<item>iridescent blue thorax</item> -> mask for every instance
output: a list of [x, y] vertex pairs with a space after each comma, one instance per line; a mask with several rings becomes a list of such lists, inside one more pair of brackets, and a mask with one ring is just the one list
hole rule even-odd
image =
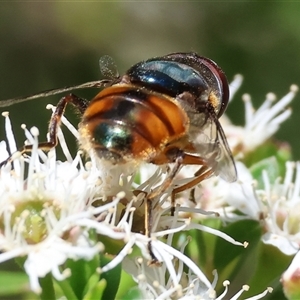
[[208, 89], [208, 85], [200, 74], [193, 68], [187, 65], [178, 62], [158, 60], [151, 60], [153, 61], [148, 61], [137, 64], [130, 69], [127, 73], [129, 76], [132, 83], [140, 84], [159, 92], [164, 92], [170, 96], [174, 97], [185, 92], [189, 92], [198, 96], [203, 91]]

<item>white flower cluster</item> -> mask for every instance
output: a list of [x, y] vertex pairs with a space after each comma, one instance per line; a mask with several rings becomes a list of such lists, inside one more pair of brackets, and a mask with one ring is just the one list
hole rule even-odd
[[[7, 142], [0, 142], [0, 163], [9, 157], [8, 151], [13, 154], [11, 163], [3, 164], [0, 171], [0, 262], [19, 257], [26, 257], [24, 268], [29, 277], [31, 290], [41, 294], [40, 279], [50, 272], [56, 280], [63, 280], [70, 275], [70, 270], [60, 268], [69, 259], [75, 260], [82, 259], [90, 260], [105, 248], [103, 243], [92, 240], [89, 233], [92, 228], [97, 234], [124, 242], [123, 249], [106, 265], [98, 272], [106, 272], [122, 262], [125, 271], [132, 275], [144, 299], [227, 299], [228, 281], [224, 282], [225, 291], [217, 297], [215, 289], [218, 277], [215, 271], [212, 283], [196, 264], [183, 253], [188, 241], [181, 244], [180, 249], [176, 249], [173, 245], [174, 233], [195, 229], [211, 233], [239, 246], [243, 245], [222, 232], [191, 221], [190, 217], [197, 215], [217, 214], [227, 219], [235, 218], [234, 209], [238, 209], [248, 217], [259, 219], [263, 216], [266, 230], [264, 241], [275, 245], [289, 253], [295, 253], [299, 247], [299, 222], [295, 224], [299, 203], [300, 175], [296, 176], [296, 183], [292, 186], [292, 172], [293, 164], [288, 164], [286, 177], [284, 183], [271, 184], [266, 173], [264, 173], [265, 190], [256, 190], [254, 181], [248, 169], [242, 163], [237, 163], [239, 182], [230, 185], [215, 178], [207, 180], [196, 192], [201, 194], [201, 208], [213, 210], [209, 213], [187, 200], [189, 194], [184, 191], [178, 201], [182, 206], [176, 208], [174, 217], [170, 217], [170, 204], [168, 200], [174, 186], [188, 177], [185, 172], [190, 172], [190, 167], [185, 167], [174, 182], [153, 205], [153, 219], [151, 239], [144, 234], [144, 217], [145, 195], [158, 188], [162, 180], [166, 175], [166, 167], [139, 166], [127, 164], [126, 168], [114, 167], [98, 160], [92, 152], [88, 154], [91, 160], [85, 165], [82, 160], [80, 150], [73, 159], [60, 129], [58, 139], [66, 158], [65, 162], [57, 161], [55, 149], [51, 149], [47, 155], [38, 148], [38, 131], [35, 127], [29, 131], [23, 126], [28, 143], [33, 145], [30, 156], [22, 156], [17, 149], [8, 113], [4, 113]], [[234, 126], [224, 120], [224, 130], [228, 135], [228, 142], [238, 157], [260, 145], [277, 130], [280, 123], [289, 116], [290, 112], [284, 109], [295, 95], [296, 89], [294, 86], [289, 93], [275, 105], [271, 106], [273, 96], [268, 96], [264, 105], [254, 113], [249, 98], [246, 102], [246, 124], [244, 128]], [[149, 244], [150, 240], [153, 253], [161, 264], [151, 268], [147, 263], [151, 258], [149, 254]], [[77, 139], [78, 131], [63, 117], [62, 121]], [[230, 87], [233, 95], [241, 81], [241, 77], [237, 77]], [[140, 250], [141, 256], [132, 257], [130, 254], [136, 246]], [[236, 299], [249, 288], [245, 285], [232, 299]], [[247, 299], [259, 299], [271, 291], [268, 289], [261, 294]], [[139, 183], [135, 182], [136, 171], [138, 171]], [[300, 174], [300, 168], [297, 163], [297, 174]], [[189, 270], [187, 274], [183, 271], [186, 266]], [[167, 236], [166, 243], [160, 238]], [[224, 203], [231, 204], [224, 209]], [[94, 205], [99, 200], [102, 205]]]
[[[222, 195], [218, 194], [219, 204], [226, 201], [230, 206], [230, 212], [233, 208], [239, 210], [244, 215], [226, 215], [233, 220], [239, 218], [249, 218], [260, 221], [265, 232], [262, 239], [266, 243], [274, 245], [284, 253], [288, 255], [294, 254], [299, 251], [300, 243], [300, 229], [299, 225], [300, 217], [299, 211], [300, 201], [300, 163], [290, 162], [286, 162], [286, 173], [283, 181], [281, 178], [273, 179], [274, 174], [267, 173], [267, 170], [262, 170], [262, 187], [259, 187], [256, 181], [251, 174], [250, 169], [245, 166], [242, 162], [236, 162], [238, 177], [238, 181], [229, 185], [223, 182], [214, 182], [214, 184], [222, 187]], [[246, 117], [246, 124], [244, 128], [241, 127], [236, 130], [236, 126], [227, 123], [224, 127], [225, 132], [240, 132], [239, 135], [228, 135], [228, 141], [232, 149], [239, 149], [240, 153], [236, 150], [236, 155], [240, 157], [260, 146], [278, 130], [280, 124], [289, 117], [291, 110], [286, 108], [295, 96], [298, 90], [297, 86], [292, 85], [289, 93], [272, 106], [271, 105], [275, 98], [274, 94], [268, 94], [266, 100], [256, 112], [253, 108], [248, 95], [244, 97], [245, 101]], [[274, 169], [276, 166], [276, 159], [271, 157], [265, 162], [269, 165], [274, 164]], [[204, 186], [212, 183], [203, 183]]]

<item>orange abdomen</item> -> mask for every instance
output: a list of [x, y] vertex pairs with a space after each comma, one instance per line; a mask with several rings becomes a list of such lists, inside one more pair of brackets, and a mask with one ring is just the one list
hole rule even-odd
[[177, 102], [172, 98], [150, 90], [131, 85], [114, 85], [103, 90], [93, 99], [84, 114], [80, 126], [81, 135], [85, 140], [82, 144], [89, 140], [90, 146], [95, 149], [99, 157], [105, 158], [110, 160], [114, 159], [118, 162], [125, 161], [132, 158], [150, 161], [161, 154], [165, 149], [167, 145], [178, 140], [187, 134], [189, 124], [187, 115]]

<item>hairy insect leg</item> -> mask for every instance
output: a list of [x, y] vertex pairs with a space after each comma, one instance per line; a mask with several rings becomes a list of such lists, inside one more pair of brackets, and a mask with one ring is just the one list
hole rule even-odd
[[153, 216], [152, 212], [153, 208], [153, 199], [163, 193], [172, 183], [175, 177], [179, 171], [182, 165], [201, 165], [198, 171], [194, 174], [195, 178], [189, 182], [185, 184], [175, 188], [172, 192], [171, 199], [171, 214], [173, 217], [175, 210], [175, 198], [176, 194], [186, 190], [194, 187], [202, 181], [208, 178], [213, 174], [213, 170], [207, 166], [206, 161], [200, 157], [195, 156], [179, 151], [178, 151], [176, 155], [175, 164], [173, 168], [168, 176], [157, 190], [150, 193], [147, 198], [145, 208], [145, 232], [146, 236], [150, 239], [148, 243], [148, 250], [151, 257], [150, 265], [155, 264], [159, 264], [158, 260], [155, 256], [152, 249], [151, 238]]
[[[83, 114], [88, 104], [88, 101], [77, 96], [73, 94], [69, 94], [69, 95], [62, 97], [58, 103], [54, 112], [51, 117], [49, 124], [48, 131], [49, 137], [49, 141], [39, 143], [38, 148], [44, 150], [48, 151], [49, 150], [57, 145], [57, 130], [60, 125], [62, 116], [63, 116], [65, 110], [68, 103], [72, 104], [81, 114]], [[32, 151], [32, 145], [25, 145], [18, 151], [22, 154]], [[8, 159], [0, 163], [0, 167], [12, 161], [12, 155]]]
[[182, 164], [183, 158], [182, 153], [179, 154], [181, 155], [177, 157], [175, 161], [175, 164], [173, 168], [170, 173], [157, 190], [150, 193], [147, 198], [145, 208], [145, 234], [148, 238], [149, 236], [148, 249], [149, 253], [151, 257], [151, 261], [148, 263], [151, 265], [160, 263], [154, 254], [152, 249], [151, 238], [153, 219], [153, 199], [161, 194], [167, 190], [171, 184], [174, 178], [178, 172]]
[[[62, 98], [61, 98], [57, 105], [55, 110], [51, 117], [49, 124], [48, 131], [49, 137], [49, 141], [40, 143], [38, 148], [45, 150], [49, 150], [57, 145], [57, 130], [61, 123], [61, 119], [64, 114], [66, 107], [68, 103], [72, 104], [82, 115], [86, 109], [88, 104], [87, 100], [81, 98], [73, 94], [70, 94], [66, 96]], [[26, 152], [31, 151], [32, 147], [31, 145], [27, 145], [29, 146], [24, 146], [24, 151]]]
[[159, 262], [155, 255], [154, 254], [152, 248], [151, 238], [152, 224], [152, 211], [153, 209], [152, 204], [153, 204], [152, 200], [151, 200], [147, 198], [145, 208], [145, 234], [149, 239], [149, 241], [147, 246], [149, 254], [151, 258], [150, 262], [149, 260], [149, 265], [159, 264]]
[[191, 188], [193, 188], [190, 193], [190, 200], [195, 203], [195, 187], [197, 184], [213, 175], [213, 170], [205, 164], [205, 163], [201, 157], [196, 157], [191, 155], [187, 155], [183, 158], [187, 159], [183, 161], [183, 164], [195, 164], [195, 159], [199, 159], [198, 163], [196, 164], [203, 164], [195, 174], [193, 175], [196, 177], [187, 183], [175, 188], [172, 192], [171, 201], [171, 215], [174, 216], [176, 204], [176, 194], [180, 193]]

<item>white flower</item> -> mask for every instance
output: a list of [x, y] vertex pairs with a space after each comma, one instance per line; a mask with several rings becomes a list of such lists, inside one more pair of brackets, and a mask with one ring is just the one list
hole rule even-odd
[[[78, 225], [77, 221], [91, 214], [86, 211], [86, 204], [95, 194], [87, 179], [90, 175], [82, 166], [81, 158], [78, 154], [72, 162], [55, 162], [55, 149], [50, 150], [48, 156], [36, 148], [38, 132], [36, 128], [31, 129], [31, 135], [23, 125], [26, 135], [33, 147], [28, 163], [28, 172], [25, 166], [24, 158], [16, 152], [13, 156], [13, 170], [10, 163], [2, 166], [0, 173], [0, 218], [1, 222], [0, 241], [0, 262], [21, 256], [26, 256], [24, 268], [29, 277], [31, 289], [37, 293], [41, 292], [38, 278], [43, 277], [50, 272], [58, 280], [62, 280], [69, 275], [68, 269], [61, 274], [58, 267], [69, 258], [76, 259], [82, 258], [91, 259], [98, 253], [102, 246], [94, 243], [90, 240], [86, 229]], [[8, 114], [4, 114], [6, 118], [6, 132], [11, 153], [17, 150], [15, 144]], [[8, 157], [2, 142], [0, 155], [2, 160]]]
[[[255, 190], [256, 182], [253, 178], [248, 168], [244, 164], [240, 162], [236, 162], [237, 171], [239, 175], [237, 181], [231, 184], [225, 183], [223, 185], [223, 201], [229, 204], [231, 208], [237, 209], [244, 214], [248, 218], [259, 220], [264, 209], [263, 203], [256, 197]], [[233, 217], [232, 214], [228, 215], [228, 220]], [[240, 217], [237, 216], [234, 220]], [[241, 215], [240, 218], [244, 218]]]
[[231, 102], [235, 95], [237, 91], [238, 91], [242, 84], [243, 80], [243, 76], [239, 74], [238, 74], [234, 76], [233, 81], [232, 80], [229, 84], [229, 91], [230, 89], [229, 96], [229, 102]]
[[276, 104], [272, 105], [276, 98], [276, 96], [272, 93], [267, 94], [265, 102], [256, 111], [253, 107], [250, 96], [247, 94], [242, 97], [245, 103], [245, 125], [244, 127], [232, 125], [226, 117], [221, 119], [222, 124], [228, 140], [229, 145], [234, 155], [243, 157], [244, 154], [252, 151], [261, 145], [275, 133], [279, 128], [280, 124], [288, 118], [291, 114], [291, 109], [286, 108], [295, 96], [298, 90], [297, 85], [292, 85], [289, 93], [280, 99]]
[[[265, 220], [267, 231], [263, 237], [263, 241], [266, 243], [271, 244], [277, 247], [284, 253], [288, 255], [294, 254], [299, 251], [300, 243], [300, 163], [286, 162], [286, 174], [283, 183], [279, 179], [272, 184], [269, 179], [268, 174], [264, 171], [264, 181], [265, 189], [260, 198], [267, 204], [265, 204], [268, 209], [268, 216]], [[295, 177], [293, 180], [293, 174]]]
[[[123, 264], [124, 269], [133, 276], [134, 280], [138, 283], [139, 290], [143, 299], [163, 299], [198, 300], [208, 300], [217, 299], [215, 300], [229, 299], [227, 294], [228, 290], [229, 282], [225, 281], [223, 284], [225, 288], [221, 295], [217, 295], [215, 290], [218, 279], [217, 271], [213, 271], [214, 279], [211, 284], [203, 275], [200, 277], [195, 274], [202, 272], [192, 265], [194, 264], [186, 258], [182, 261], [179, 256], [179, 261], [173, 260], [168, 263], [167, 261], [171, 258], [169, 253], [165, 253], [166, 258], [163, 258], [163, 264], [154, 268], [149, 266], [143, 258], [137, 258], [134, 260], [127, 257], [124, 259]], [[268, 293], [272, 292], [272, 288], [268, 288], [261, 294], [248, 298], [248, 300], [257, 300], [262, 298]], [[249, 286], [245, 286], [230, 299], [234, 300], [238, 300], [242, 293], [249, 290]], [[182, 245], [179, 252], [184, 252], [184, 249], [190, 240], [186, 240]], [[184, 272], [184, 262], [189, 268], [188, 274]], [[172, 234], [168, 239], [167, 245], [172, 241]], [[174, 252], [174, 250], [171, 246], [172, 252]]]
[[[58, 131], [58, 138], [67, 162], [56, 162], [55, 149], [51, 149], [47, 155], [38, 148], [37, 129], [31, 130], [31, 134], [24, 128], [28, 142], [33, 148], [29, 158], [24, 158], [18, 153], [8, 117], [6, 121], [7, 137], [12, 158], [12, 164], [8, 163], [2, 167], [0, 175], [0, 193], [1, 197], [0, 218], [2, 224], [0, 234], [0, 262], [20, 256], [26, 256], [24, 267], [30, 279], [31, 289], [37, 293], [41, 292], [38, 279], [50, 272], [58, 280], [62, 280], [71, 274], [69, 270], [60, 271], [60, 266], [68, 259], [92, 259], [105, 246], [91, 240], [89, 234], [91, 228], [99, 235], [123, 242], [123, 247], [109, 263], [101, 268], [100, 272], [107, 272], [122, 262], [125, 270], [133, 276], [144, 298], [155, 299], [170, 299], [174, 297], [180, 299], [225, 299], [228, 289], [228, 282], [224, 283], [225, 291], [217, 297], [215, 290], [217, 279], [216, 272], [212, 284], [203, 272], [184, 252], [188, 239], [176, 248], [173, 243], [173, 234], [194, 229], [204, 231], [220, 237], [235, 245], [246, 247], [245, 243], [238, 242], [220, 231], [191, 221], [191, 217], [211, 215], [234, 218], [233, 209], [242, 203], [249, 206], [238, 208], [246, 215], [252, 208], [251, 218], [259, 218], [262, 202], [255, 193], [252, 183], [252, 177], [243, 168], [243, 164], [237, 164], [241, 179], [245, 173], [245, 184], [251, 183], [247, 192], [253, 199], [249, 202], [244, 201], [243, 186], [239, 183], [233, 188], [225, 182], [214, 177], [206, 181], [195, 193], [205, 194], [196, 204], [188, 200], [189, 191], [183, 192], [177, 200], [176, 204], [186, 204], [176, 208], [174, 216], [170, 216], [171, 207], [170, 196], [175, 186], [185, 183], [193, 178], [193, 167], [186, 166], [168, 188], [152, 199], [151, 219], [148, 223], [149, 211], [144, 211], [148, 196], [160, 190], [161, 184], [170, 173], [169, 166], [137, 165], [136, 162], [121, 167], [99, 159], [92, 150], [87, 153], [90, 160], [84, 167], [79, 152], [73, 160], [60, 129]], [[78, 138], [78, 130], [62, 116], [62, 123]], [[4, 144], [0, 143], [0, 156], [1, 162], [9, 156]], [[234, 194], [232, 205], [224, 209], [223, 205], [234, 190], [240, 192]], [[241, 77], [237, 77], [230, 87], [233, 95], [241, 82]], [[231, 299], [237, 299], [248, 288], [244, 287]], [[139, 258], [133, 258], [132, 253], [134, 248], [139, 248]], [[156, 261], [156, 267], [149, 267], [147, 263]], [[267, 291], [250, 299], [260, 299]], [[150, 234], [144, 229], [150, 223]], [[26, 173], [25, 164], [29, 165]], [[258, 207], [252, 205], [252, 200]], [[188, 268], [188, 274], [183, 272]], [[53, 110], [54, 106], [47, 106]], [[212, 210], [207, 212], [203, 208]]]
[[[165, 168], [160, 168], [141, 184], [135, 185], [140, 194], [134, 198], [131, 190], [134, 174], [124, 176], [123, 170], [119, 168], [99, 172], [99, 160], [91, 160], [89, 172], [84, 168], [79, 154], [72, 160], [60, 131], [58, 137], [69, 162], [55, 162], [55, 149], [50, 150], [48, 156], [38, 149], [38, 132], [36, 128], [31, 129], [31, 134], [23, 127], [29, 143], [33, 145], [31, 156], [25, 159], [28, 163], [28, 172], [26, 172], [24, 159], [17, 151], [8, 115], [6, 113], [6, 131], [9, 142], [10, 152], [16, 152], [13, 156], [13, 171], [9, 162], [1, 167], [0, 182], [1, 203], [0, 212], [3, 230], [0, 234], [1, 262], [19, 256], [26, 256], [24, 267], [30, 279], [31, 289], [37, 293], [41, 292], [38, 279], [50, 272], [58, 280], [62, 280], [71, 274], [68, 269], [62, 272], [58, 269], [68, 258], [75, 259], [92, 259], [103, 246], [94, 243], [89, 239], [88, 230], [92, 228], [99, 234], [124, 241], [124, 247], [110, 263], [102, 268], [102, 272], [107, 271], [123, 261], [135, 245], [140, 249], [145, 261], [153, 259], [149, 254], [149, 244], [150, 240], [153, 253], [159, 262], [163, 263], [163, 270], [168, 272], [171, 281], [177, 289], [180, 285], [180, 279], [175, 268], [174, 259], [179, 260], [181, 273], [183, 264], [187, 265], [194, 276], [200, 280], [205, 293], [211, 293], [211, 284], [201, 270], [186, 256], [179, 251], [172, 247], [170, 237], [176, 232], [193, 228], [209, 231], [222, 237], [231, 242], [241, 245], [222, 233], [197, 224], [190, 223], [188, 218], [175, 218], [169, 216], [170, 204], [167, 200], [171, 192], [171, 186], [163, 194], [153, 201], [153, 219], [151, 239], [138, 231], [144, 230], [145, 209], [143, 204], [145, 196], [159, 187]], [[103, 172], [114, 175], [114, 184], [112, 192], [119, 191], [114, 200], [98, 207], [91, 206], [99, 197], [103, 199], [107, 196], [101, 189], [103, 185], [103, 180], [98, 181], [99, 174], [103, 176]], [[1, 160], [7, 159], [8, 154], [2, 142], [0, 150]], [[169, 243], [164, 243], [158, 239], [169, 234]], [[150, 175], [147, 168], [143, 168], [147, 174], [140, 175], [143, 180]], [[165, 287], [164, 292], [170, 294], [169, 288]], [[124, 215], [120, 214], [126, 204]], [[124, 187], [125, 191], [119, 193]], [[142, 219], [142, 224], [137, 227]], [[106, 166], [102, 165], [103, 171]], [[134, 199], [125, 198], [129, 196]]]
[[284, 253], [288, 255], [294, 254], [300, 249], [300, 163], [286, 162], [286, 174], [283, 183], [280, 177], [273, 182], [270, 181], [269, 174], [263, 170], [263, 189], [257, 187], [257, 183], [252, 177], [249, 170], [239, 163], [237, 165], [240, 178], [236, 183], [231, 184], [230, 188], [227, 193], [224, 200], [244, 214], [236, 216], [231, 215], [232, 221], [243, 218], [250, 218], [261, 222], [265, 233], [263, 234], [262, 239], [264, 243], [274, 245]]
[[[114, 268], [117, 264], [122, 263], [125, 270], [134, 277], [144, 298], [151, 299], [170, 299], [171, 295], [176, 295], [179, 299], [185, 293], [190, 293], [186, 287], [182, 286], [186, 275], [183, 273], [184, 265], [189, 268], [190, 276], [194, 276], [190, 284], [197, 282], [197, 295], [201, 295], [205, 299], [211, 299], [211, 295], [215, 295], [214, 288], [200, 268], [187, 256], [183, 254], [184, 249], [188, 241], [184, 242], [180, 249], [176, 249], [172, 243], [174, 233], [195, 229], [205, 231], [219, 236], [236, 245], [243, 246], [244, 244], [237, 242], [225, 234], [219, 231], [196, 223], [192, 223], [189, 217], [178, 217], [179, 211], [188, 211], [188, 208], [177, 207], [174, 217], [170, 216], [170, 203], [166, 201], [172, 189], [169, 189], [165, 194], [154, 201], [152, 213], [154, 222], [152, 223], [151, 234], [151, 238], [142, 233], [136, 232], [144, 227], [144, 223], [137, 228], [137, 223], [144, 221], [145, 214], [143, 205], [144, 199], [150, 188], [154, 186], [160, 179], [161, 174], [159, 168], [146, 182], [137, 188], [140, 192], [138, 196], [130, 201], [125, 207], [121, 204], [124, 200], [125, 193], [120, 192], [111, 204], [111, 210], [107, 211], [105, 215], [100, 216], [101, 222], [86, 219], [81, 221], [80, 225], [85, 227], [94, 228], [99, 234], [124, 241], [124, 246], [120, 252], [106, 266], [102, 267], [101, 272], [105, 272]], [[143, 257], [133, 259], [130, 255], [134, 247], [138, 247]], [[153, 255], [157, 259], [156, 266], [149, 267], [149, 262], [153, 262]], [[99, 210], [101, 206], [90, 211], [95, 215], [99, 215]], [[192, 213], [201, 213], [201, 210], [194, 209]], [[168, 237], [166, 241], [160, 240], [167, 235]], [[120, 210], [123, 210], [123, 214], [120, 218]], [[151, 247], [152, 255], [149, 252], [149, 246]]]

